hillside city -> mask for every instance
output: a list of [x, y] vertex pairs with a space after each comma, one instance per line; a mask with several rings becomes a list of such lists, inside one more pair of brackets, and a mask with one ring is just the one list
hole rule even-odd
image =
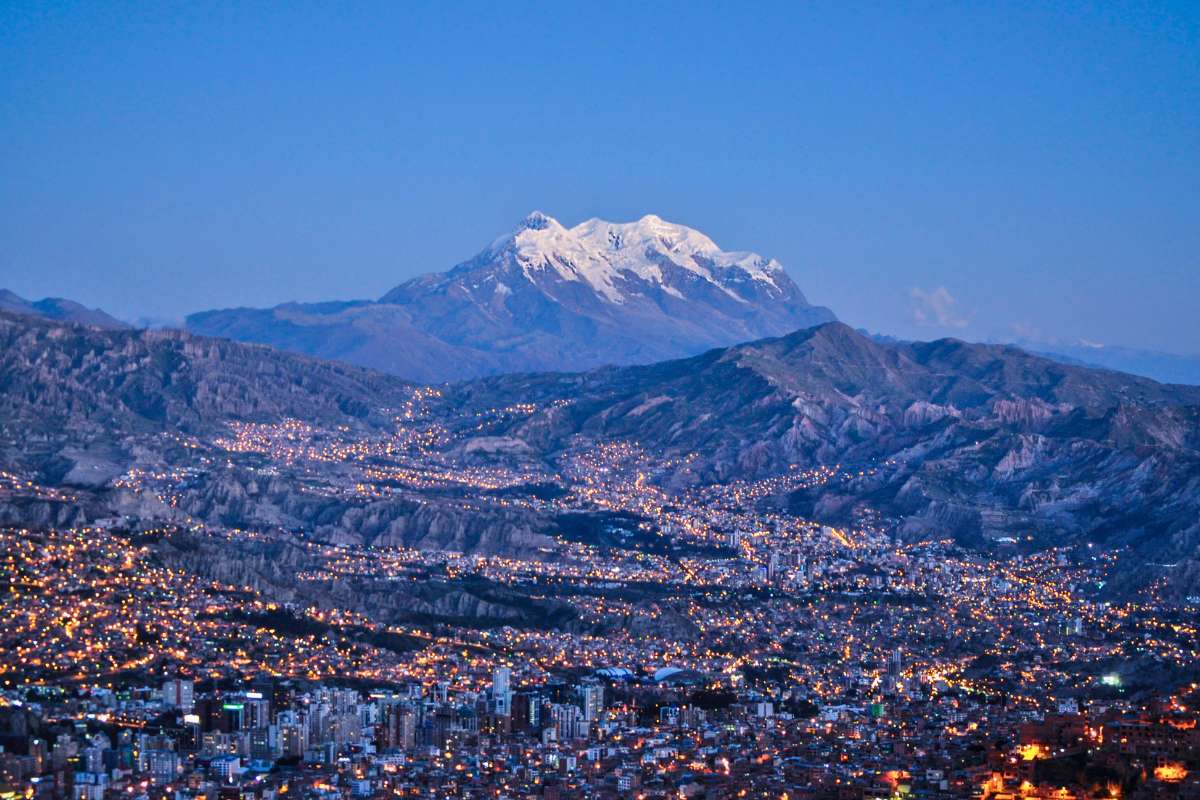
[[[870, 797], [1091, 798], [1200, 796], [1200, 651], [1196, 597], [1180, 603], [1150, 587], [1131, 599], [1114, 600], [1103, 591], [1121, 553], [1081, 544], [1031, 550], [1012, 540], [985, 555], [947, 539], [902, 541], [870, 514], [841, 529], [768, 509], [760, 500], [800, 488], [836, 484], [845, 470], [836, 466], [671, 490], [652, 479], [672, 465], [631, 441], [578, 442], [551, 467], [510, 455], [491, 433], [496, 422], [534, 414], [535, 404], [486, 409], [450, 423], [429, 413], [438, 391], [420, 388], [396, 414], [394, 431], [375, 435], [289, 420], [274, 424], [235, 422], [211, 441], [180, 435], [174, 443], [186, 456], [157, 468], [133, 468], [114, 483], [125, 492], [156, 499], [170, 513], [151, 520], [125, 514], [78, 527], [4, 528], [0, 623], [0, 781], [4, 798], [251, 800], [411, 797], [864, 798]], [[257, 480], [287, 479], [315, 497], [434, 500], [474, 512], [531, 512], [560, 521], [556, 535], [492, 554], [322, 539], [311, 530], [225, 527], [189, 517], [190, 492], [221, 469]], [[287, 591], [267, 580], [233, 582], [202, 566], [214, 551], [249, 564], [283, 557], [297, 570]], [[4, 472], [0, 492], [6, 501], [74, 502], [70, 492]], [[395, 608], [362, 600], [423, 591], [475, 599], [476, 605]], [[451, 448], [465, 433], [493, 453]]]
[[0, 800], [1200, 800], [1200, 0], [912, 4], [821, 2], [149, 2], [0, 0]]

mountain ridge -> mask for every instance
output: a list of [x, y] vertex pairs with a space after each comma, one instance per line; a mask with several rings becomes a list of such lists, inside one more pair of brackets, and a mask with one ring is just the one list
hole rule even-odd
[[548, 409], [491, 433], [527, 441], [534, 450], [553, 452], [579, 441], [627, 441], [648, 449], [666, 466], [655, 480], [676, 490], [837, 465], [846, 472], [834, 481], [760, 500], [771, 507], [840, 525], [876, 519], [906, 538], [952, 536], [973, 546], [992, 547], [1003, 541], [1033, 542], [1040, 547], [1067, 542], [1094, 541], [1130, 549], [1138, 557], [1181, 564], [1179, 582], [1200, 586], [1200, 387], [1166, 385], [1122, 373], [1067, 365], [1009, 346], [972, 344], [953, 339], [899, 344], [876, 343], [838, 322], [794, 333], [655, 365], [615, 368], [577, 375], [500, 376], [448, 387], [444, 402], [462, 410], [493, 407], [519, 397]]
[[[812, 484], [783, 481], [752, 503], [832, 524], [871, 525], [907, 539], [952, 537], [972, 547], [1040, 547], [1091, 542], [1126, 553], [1129, 591], [1163, 577], [1173, 591], [1194, 594], [1200, 587], [1200, 387], [1166, 385], [1121, 373], [1062, 364], [1010, 346], [969, 344], [955, 339], [884, 345], [835, 322], [678, 360], [573, 373], [512, 374], [443, 385], [433, 393], [378, 372], [176, 331], [104, 331], [0, 313], [0, 401], [3, 468], [109, 493], [112, 478], [142, 464], [157, 470], [195, 454], [171, 442], [174, 430], [211, 435], [241, 421], [277, 425], [291, 418], [333, 430], [389, 432], [397, 409], [422, 394], [423, 419], [448, 435], [436, 457], [483, 468], [516, 460], [553, 472], [572, 452], [618, 445], [648, 455], [647, 479], [673, 495], [714, 484], [817, 474]], [[212, 474], [177, 498], [189, 515], [229, 525], [299, 525], [320, 518], [319, 535], [333, 541], [375, 541], [499, 553], [508, 548], [535, 548], [555, 520], [506, 512], [478, 520], [454, 507], [453, 499], [328, 501], [276, 477], [266, 486], [243, 471], [223, 469], [216, 460]]]
[[57, 321], [113, 329], [133, 327], [113, 317], [100, 309], [89, 308], [69, 299], [57, 297], [48, 297], [35, 301], [30, 301], [7, 289], [0, 289], [0, 311], [18, 314], [40, 317]]
[[1034, 340], [1018, 340], [1013, 344], [1040, 355], [1066, 362], [1142, 375], [1166, 383], [1200, 385], [1200, 356], [1116, 345], [1102, 345], [1086, 342], [1041, 342]]
[[569, 229], [539, 211], [474, 256], [445, 272], [422, 275], [400, 284], [377, 300], [310, 304], [288, 303], [269, 309], [222, 309], [190, 314], [185, 325], [193, 332], [255, 342], [380, 369], [415, 380], [436, 382], [518, 371], [579, 370], [608, 364], [649, 363], [835, 319], [830, 310], [810, 304], [779, 263], [748, 252], [724, 251], [698, 231], [648, 215], [630, 224], [591, 219]]

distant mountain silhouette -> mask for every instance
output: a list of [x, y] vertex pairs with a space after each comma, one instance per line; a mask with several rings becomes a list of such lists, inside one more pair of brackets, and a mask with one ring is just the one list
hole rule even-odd
[[36, 301], [29, 301], [6, 289], [0, 289], [0, 311], [6, 311], [11, 313], [36, 316], [57, 321], [114, 329], [131, 327], [98, 309], [89, 309], [78, 303], [64, 298], [46, 298]]

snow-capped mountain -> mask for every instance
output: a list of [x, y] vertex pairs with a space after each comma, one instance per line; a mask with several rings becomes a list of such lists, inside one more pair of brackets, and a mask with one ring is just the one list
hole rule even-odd
[[[748, 252], [723, 252], [713, 241], [699, 231], [649, 215], [633, 223], [612, 223], [593, 218], [569, 229], [539, 211], [531, 213], [513, 233], [498, 239], [476, 259], [449, 273], [448, 279], [482, 270], [489, 279], [497, 274], [497, 265], [518, 267], [524, 281], [548, 288], [559, 280], [586, 284], [601, 298], [620, 305], [656, 289], [683, 300], [689, 283], [710, 283], [738, 302], [750, 302], [737, 291], [749, 286], [751, 297], [765, 290], [769, 296], [781, 297], [785, 291], [778, 279], [787, 280], [781, 264]], [[509, 291], [507, 284], [496, 283], [497, 291]]]
[[533, 212], [512, 232], [499, 238], [473, 258], [446, 272], [424, 275], [400, 285], [375, 302], [287, 304], [266, 310], [238, 309], [205, 312], [188, 317], [187, 328], [200, 333], [262, 343], [382, 369], [416, 380], [436, 381], [515, 371], [576, 370], [607, 364], [647, 363], [816, 325], [835, 319], [828, 309], [811, 306], [779, 263], [753, 253], [724, 251], [701, 232], [649, 215], [629, 224], [590, 219], [569, 229], [544, 213]]

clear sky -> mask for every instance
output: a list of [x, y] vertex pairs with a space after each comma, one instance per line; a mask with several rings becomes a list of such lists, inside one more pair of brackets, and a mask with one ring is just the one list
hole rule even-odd
[[472, 255], [536, 207], [571, 225], [592, 215], [623, 222], [650, 212], [701, 229], [726, 249], [750, 249], [780, 259], [807, 294], [851, 323], [909, 337], [1007, 338], [1015, 332], [1200, 353], [1200, 3], [644, 3], [119, 3], [4, 2], [0, 2], [0, 283], [27, 297], [63, 295], [126, 317], [173, 317], [204, 308], [377, 296], [412, 275], [445, 269]]

